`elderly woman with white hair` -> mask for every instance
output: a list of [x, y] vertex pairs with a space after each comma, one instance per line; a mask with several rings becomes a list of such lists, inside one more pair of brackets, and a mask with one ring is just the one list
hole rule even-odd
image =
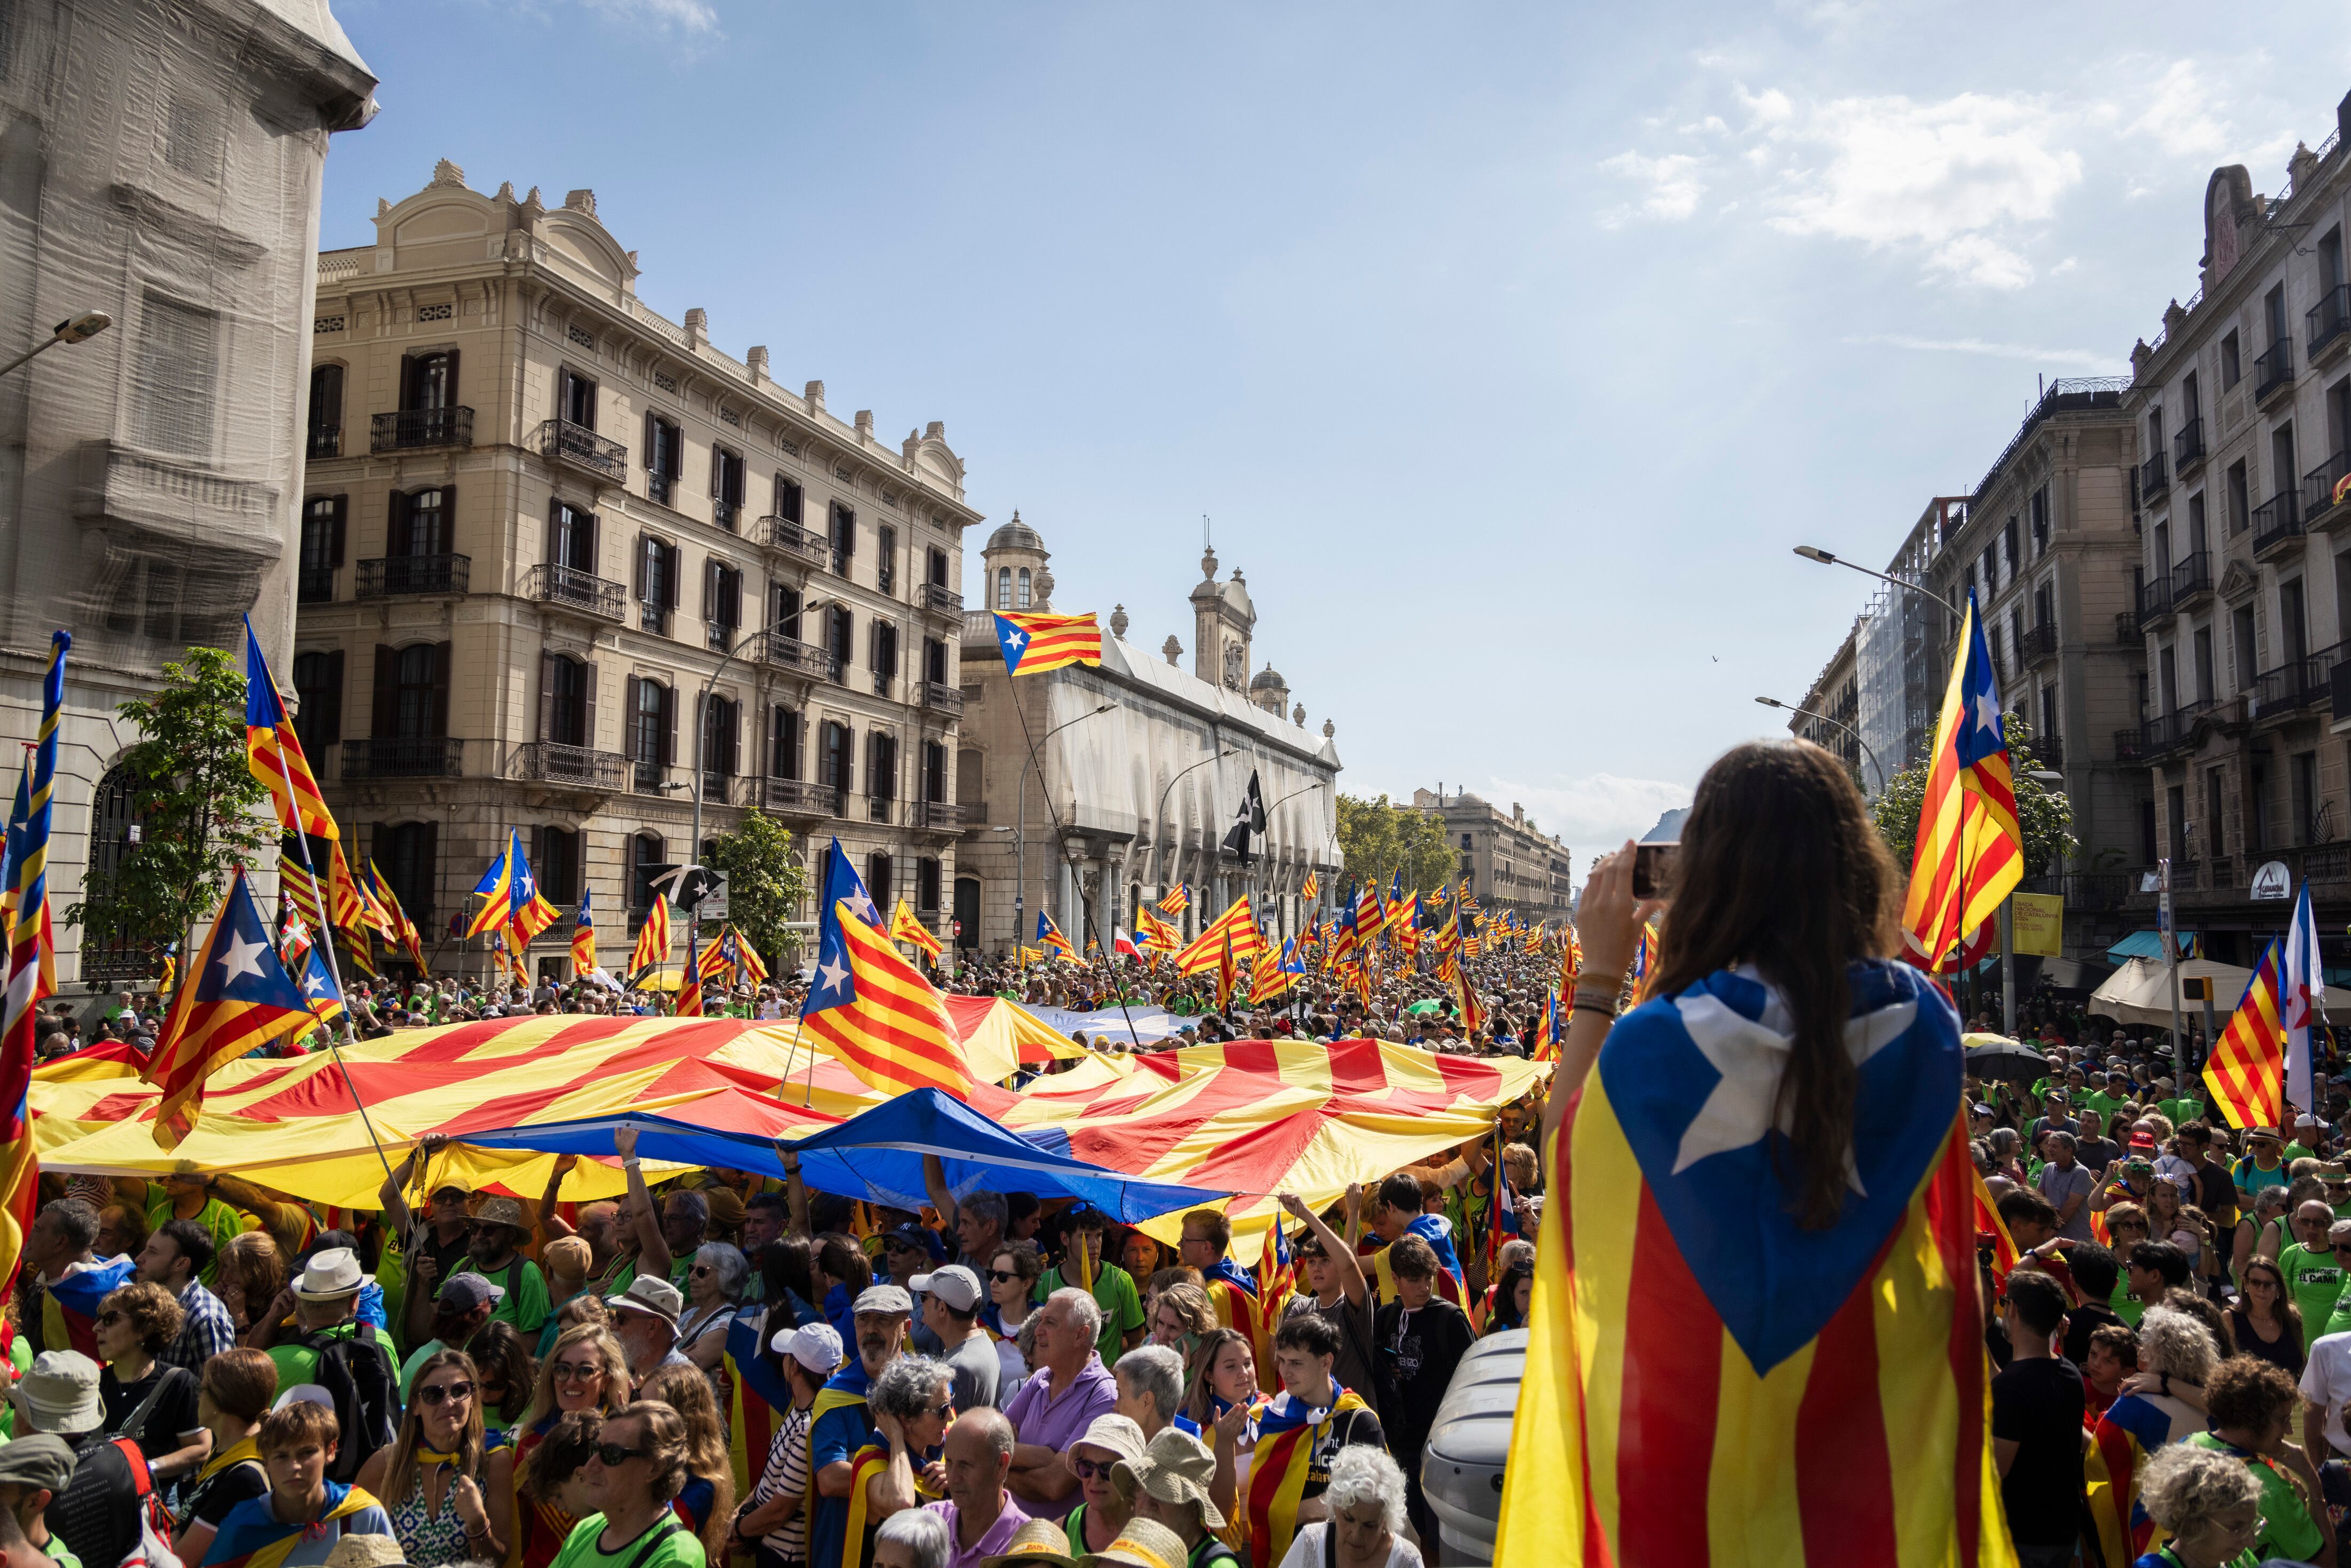
[[947, 1568], [952, 1544], [946, 1523], [941, 1516], [916, 1508], [892, 1514], [875, 1531], [872, 1568]]
[[697, 1248], [687, 1274], [687, 1303], [678, 1324], [675, 1348], [714, 1378], [714, 1392], [718, 1392], [716, 1379], [723, 1364], [727, 1332], [744, 1294], [749, 1273], [747, 1260], [738, 1248], [726, 1242], [708, 1242]]
[[1301, 1527], [1279, 1568], [1321, 1568], [1329, 1562], [1340, 1568], [1424, 1568], [1420, 1550], [1402, 1535], [1405, 1514], [1405, 1479], [1396, 1461], [1383, 1449], [1366, 1445], [1353, 1445], [1341, 1448], [1332, 1458], [1329, 1483], [1322, 1498], [1328, 1516]]
[[2212, 1568], [2252, 1559], [2251, 1550], [2261, 1531], [2262, 1486], [2248, 1464], [2220, 1451], [2174, 1443], [2162, 1448], [2147, 1462], [2137, 1492], [2138, 1503], [2168, 1538], [2160, 1552], [2138, 1559], [2185, 1568]]
[[[2203, 1390], [2220, 1357], [2211, 1331], [2197, 1315], [2170, 1307], [2152, 1306], [2145, 1312], [2137, 1331], [2137, 1374], [2125, 1385], [2126, 1396], [2151, 1405], [2169, 1420], [2164, 1443], [2174, 1443], [2208, 1428]], [[2117, 1420], [2117, 1410], [2111, 1406], [2100, 1424]]]
[[[1164, 1429], [1177, 1423], [1184, 1393], [1184, 1362], [1179, 1353], [1163, 1345], [1142, 1345], [1123, 1354], [1113, 1370], [1118, 1390], [1117, 1413], [1134, 1420], [1147, 1442]], [[1189, 1427], [1193, 1436], [1198, 1436], [1196, 1423]]]

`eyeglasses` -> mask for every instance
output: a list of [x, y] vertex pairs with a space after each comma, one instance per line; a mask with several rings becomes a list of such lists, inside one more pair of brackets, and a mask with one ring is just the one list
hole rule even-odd
[[953, 1408], [952, 1398], [935, 1406], [925, 1407], [923, 1414], [927, 1416], [942, 1416], [949, 1414]]
[[112, 1310], [100, 1312], [95, 1320], [96, 1323], [102, 1326], [124, 1321], [125, 1313], [120, 1310]]
[[1015, 1271], [998, 1270], [992, 1269], [987, 1271], [992, 1281], [998, 1283], [1009, 1283], [1017, 1281], [1021, 1277]]
[[588, 1382], [601, 1378], [604, 1370], [600, 1364], [592, 1363], [567, 1363], [556, 1362], [551, 1364], [549, 1372], [551, 1380], [560, 1382]]
[[714, 1272], [713, 1266], [697, 1263], [691, 1266], [690, 1273], [695, 1276], [705, 1276]]
[[651, 1458], [650, 1454], [643, 1450], [627, 1448], [617, 1443], [601, 1442], [593, 1448], [592, 1454], [605, 1468], [615, 1468], [632, 1459]]
[[419, 1402], [427, 1406], [436, 1406], [446, 1401], [456, 1402], [469, 1400], [475, 1395], [476, 1385], [470, 1381], [462, 1381], [454, 1384], [423, 1386], [416, 1392]]
[[1116, 1461], [1092, 1461], [1071, 1456], [1066, 1461], [1074, 1475], [1081, 1480], [1099, 1479], [1106, 1479], [1111, 1478]]

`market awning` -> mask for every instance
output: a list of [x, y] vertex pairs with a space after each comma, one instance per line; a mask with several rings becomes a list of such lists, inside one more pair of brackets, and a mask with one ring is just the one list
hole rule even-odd
[[[2116, 963], [2133, 957], [2161, 959], [2163, 955], [2159, 934], [2152, 928], [2135, 932], [2110, 946], [2106, 955], [2109, 960]], [[2181, 932], [2176, 937], [2181, 957], [2193, 952], [2197, 937], [2195, 933]]]

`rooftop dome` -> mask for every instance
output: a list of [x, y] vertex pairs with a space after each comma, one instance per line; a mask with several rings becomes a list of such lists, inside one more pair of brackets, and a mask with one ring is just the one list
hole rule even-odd
[[1287, 683], [1270, 664], [1251, 680], [1249, 689], [1254, 692], [1274, 689], [1288, 691]]
[[1012, 518], [998, 528], [990, 535], [986, 547], [987, 551], [1004, 549], [1021, 549], [1042, 552], [1045, 549], [1041, 538], [1034, 529], [1022, 522], [1017, 510]]

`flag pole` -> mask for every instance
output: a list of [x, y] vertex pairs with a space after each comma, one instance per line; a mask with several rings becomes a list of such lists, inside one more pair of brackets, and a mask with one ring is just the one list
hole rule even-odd
[[[355, 1016], [342, 981], [332, 934], [334, 924], [330, 891], [321, 892], [307, 834], [300, 826], [301, 813], [283, 745], [275, 746], [290, 813], [296, 820], [294, 834], [300, 848], [304, 870], [319, 900], [321, 917], [320, 939], [326, 953], [329, 975], [343, 1006], [345, 1030], [356, 1040]], [[328, 1046], [389, 1182], [392, 1177], [392, 1168], [349, 1068], [331, 1026], [324, 1030]], [[275, 695], [273, 674], [269, 679]], [[283, 717], [282, 700], [278, 710]]]

